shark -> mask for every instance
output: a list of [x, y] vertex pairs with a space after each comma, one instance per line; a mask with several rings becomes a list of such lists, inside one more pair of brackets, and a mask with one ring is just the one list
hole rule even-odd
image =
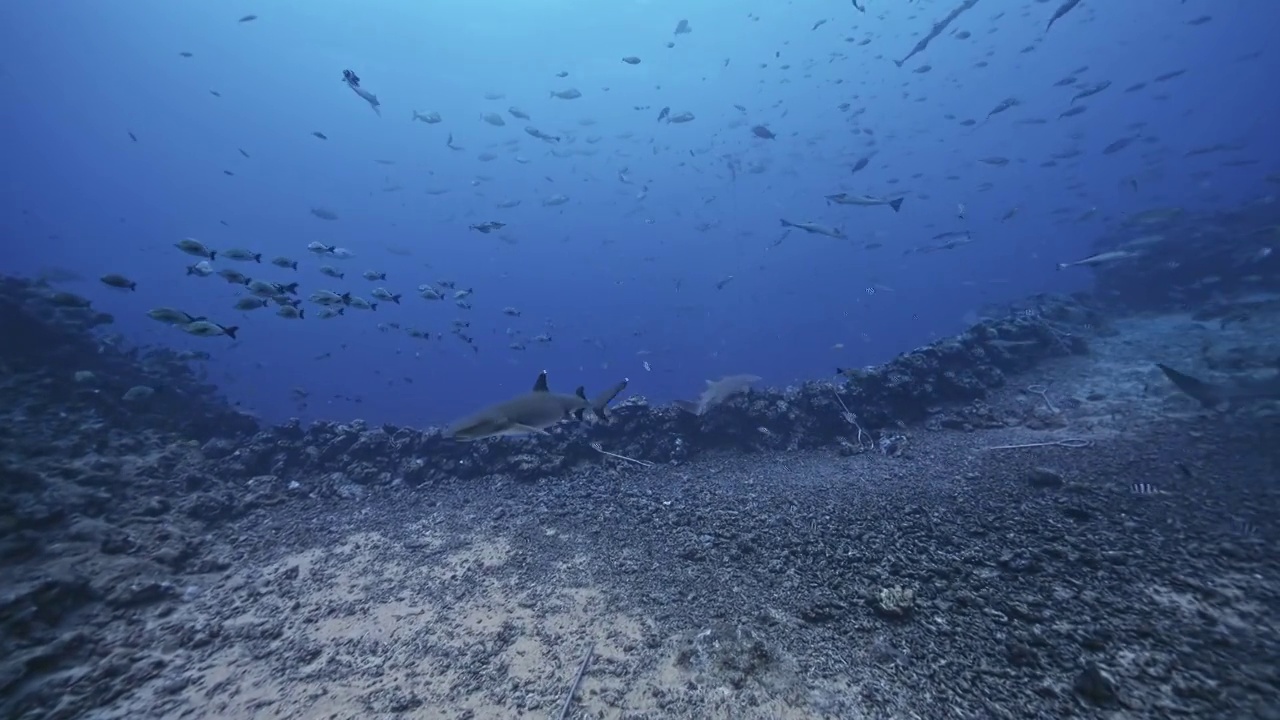
[[697, 415], [703, 415], [709, 409], [726, 401], [732, 397], [748, 390], [752, 384], [762, 379], [758, 376], [746, 374], [725, 377], [717, 381], [706, 380], [706, 387], [697, 401], [689, 401], [679, 400], [675, 401], [676, 406], [682, 410]]
[[531, 391], [481, 409], [455, 422], [446, 429], [444, 436], [464, 441], [473, 441], [490, 437], [547, 434], [546, 429], [570, 416], [583, 421], [585, 411], [590, 408], [599, 419], [607, 419], [606, 407], [626, 386], [629, 380], [625, 378], [592, 400], [587, 399], [583, 386], [579, 386], [573, 394], [554, 393], [550, 391], [545, 369], [538, 376]]
[[1260, 378], [1250, 375], [1240, 375], [1218, 382], [1208, 382], [1186, 374], [1165, 365], [1157, 363], [1158, 367], [1176, 388], [1196, 400], [1203, 406], [1210, 409], [1222, 409], [1244, 402], [1259, 400], [1280, 400], [1280, 361], [1277, 361], [1277, 371], [1268, 377]]

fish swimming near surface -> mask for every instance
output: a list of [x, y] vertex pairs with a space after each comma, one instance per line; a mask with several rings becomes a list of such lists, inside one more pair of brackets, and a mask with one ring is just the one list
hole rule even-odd
[[1169, 381], [1182, 392], [1196, 400], [1205, 408], [1217, 410], [1226, 409], [1233, 405], [1256, 400], [1280, 400], [1280, 361], [1276, 362], [1276, 371], [1267, 377], [1259, 378], [1250, 374], [1237, 375], [1229, 379], [1218, 382], [1209, 382], [1183, 373], [1165, 365], [1157, 363], [1158, 367]]
[[484, 408], [453, 423], [444, 433], [445, 437], [466, 441], [472, 441], [490, 437], [535, 434], [547, 434], [545, 430], [571, 415], [581, 421], [586, 410], [591, 409], [600, 418], [606, 418], [605, 406], [626, 386], [627, 380], [623, 381], [593, 400], [588, 400], [583, 387], [579, 386], [573, 394], [553, 393], [548, 388], [547, 371], [539, 374], [531, 391], [502, 402]]
[[677, 400], [674, 404], [680, 409], [696, 415], [703, 415], [711, 408], [721, 404], [737, 395], [748, 391], [751, 385], [763, 378], [749, 374], [739, 374], [725, 377], [715, 381], [706, 380], [706, 387], [697, 401], [689, 401]]

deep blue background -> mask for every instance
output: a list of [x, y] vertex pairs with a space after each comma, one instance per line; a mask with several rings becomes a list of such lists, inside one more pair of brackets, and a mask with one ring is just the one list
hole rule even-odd
[[[88, 279], [70, 286], [119, 318], [115, 330], [136, 341], [211, 351], [210, 374], [233, 397], [272, 420], [294, 415], [291, 387], [313, 393], [307, 416], [426, 425], [527, 388], [540, 368], [550, 369], [553, 387], [598, 389], [625, 374], [636, 392], [658, 399], [697, 396], [704, 378], [749, 371], [776, 385], [830, 374], [836, 365], [868, 365], [962, 328], [985, 302], [1088, 286], [1088, 271], [1055, 271], [1128, 213], [1165, 205], [1201, 209], [1230, 205], [1269, 192], [1260, 179], [1278, 163], [1275, 27], [1280, 27], [1280, 3], [1261, 0], [1086, 0], [1045, 34], [1044, 26], [1058, 2], [983, 0], [901, 69], [893, 64], [960, 0], [867, 2], [866, 15], [844, 2], [408, 2], [213, 2], [49, 0], [0, 4], [2, 271], [32, 273], [50, 265], [75, 270]], [[405, 304], [325, 322], [234, 312], [235, 288], [218, 279], [185, 277], [190, 258], [171, 248], [183, 236], [301, 260], [299, 272], [237, 264], [252, 276], [368, 294], [363, 269], [384, 270]], [[144, 316], [161, 304], [242, 326], [241, 342], [190, 337]], [[313, 239], [354, 249], [345, 282], [323, 277], [304, 248]], [[442, 332], [455, 317], [469, 319], [479, 355], [451, 336], [425, 341], [375, 328], [380, 320]], [[479, 117], [522, 107], [543, 131], [566, 136], [560, 151], [595, 151], [558, 158], [512, 117], [499, 129]], [[415, 287], [443, 278], [475, 289], [471, 311], [416, 298]], [[1077, 89], [1053, 84], [1084, 65], [1078, 84], [1113, 81], [1078, 117], [1056, 119]], [[903, 210], [826, 206], [824, 194], [906, 194]], [[939, 232], [971, 229], [977, 242], [949, 253], [903, 255]], [[778, 245], [780, 217], [841, 225], [849, 241], [792, 233]], [[339, 82], [342, 68], [353, 68], [384, 104], [380, 118]], [[124, 272], [140, 283], [136, 293], [114, 292], [94, 279], [104, 272]], [[469, 222], [502, 219], [514, 244], [466, 230]], [[529, 338], [549, 329], [553, 343], [509, 350], [508, 327]], [[662, 106], [698, 115], [691, 124], [656, 124]], [[1178, 68], [1187, 74], [1131, 94], [1124, 88]], [[1187, 150], [1216, 143], [1238, 143], [1238, 151], [1185, 158]], [[1111, 141], [1136, 134], [1141, 140], [1113, 156], [1100, 152]], [[968, 128], [1008, 96], [1022, 105]], [[413, 109], [442, 113], [439, 126], [409, 121]], [[549, 99], [549, 91], [573, 87], [584, 93], [577, 101]], [[1082, 155], [1046, 168], [1051, 153], [1073, 148]], [[777, 140], [752, 137], [754, 123], [768, 123]], [[312, 217], [313, 205], [340, 213], [335, 223]], [[555, 192], [572, 198], [564, 207], [541, 206]], [[990, 155], [1010, 158], [1005, 168], [977, 162]], [[870, 153], [870, 166], [853, 176], [849, 166]], [[694, 33], [672, 37], [682, 16]], [[519, 319], [500, 314], [510, 304], [524, 311]], [[743, 167], [732, 181], [726, 157]], [[465, 151], [445, 147], [448, 132]], [[624, 167], [636, 185], [618, 182]]]

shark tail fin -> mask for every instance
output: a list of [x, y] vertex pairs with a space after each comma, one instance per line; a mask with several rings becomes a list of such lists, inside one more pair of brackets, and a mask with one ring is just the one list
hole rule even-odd
[[612, 402], [621, 391], [626, 388], [630, 378], [624, 378], [623, 380], [601, 393], [591, 402], [591, 406], [597, 417], [603, 420], [609, 419], [606, 410], [609, 403]]
[[1157, 363], [1157, 365], [1168, 379], [1181, 391], [1199, 402], [1206, 408], [1213, 408], [1218, 406], [1223, 402], [1223, 398], [1217, 388], [1211, 384], [1180, 372], [1162, 364]]
[[898, 212], [900, 209], [904, 199], [902, 198], [893, 199], [889, 204], [893, 211]]

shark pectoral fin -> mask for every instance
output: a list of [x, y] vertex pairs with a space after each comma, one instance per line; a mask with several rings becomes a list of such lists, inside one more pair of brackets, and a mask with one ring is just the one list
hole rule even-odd
[[549, 392], [547, 377], [547, 371], [544, 370], [540, 373], [535, 382], [533, 389], [534, 392]]
[[543, 429], [529, 425], [518, 423], [514, 423], [508, 428], [511, 430], [532, 434], [550, 435], [550, 433]]
[[1157, 366], [1164, 374], [1180, 391], [1198, 401], [1202, 406], [1213, 409], [1222, 405], [1225, 399], [1220, 392], [1218, 388], [1211, 384], [1180, 372], [1157, 362]]

